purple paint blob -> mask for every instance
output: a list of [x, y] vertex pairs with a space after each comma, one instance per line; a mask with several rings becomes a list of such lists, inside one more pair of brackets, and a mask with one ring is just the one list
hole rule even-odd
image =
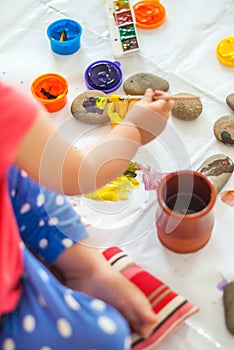
[[223, 273], [220, 273], [221, 279], [222, 277], [221, 281], [217, 284], [217, 289], [223, 292], [225, 288], [228, 283], [227, 279], [221, 274]]

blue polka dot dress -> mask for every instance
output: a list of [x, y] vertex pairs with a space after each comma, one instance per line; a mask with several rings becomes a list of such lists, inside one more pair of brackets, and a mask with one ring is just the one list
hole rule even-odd
[[[22, 280], [23, 292], [17, 307], [13, 312], [4, 315], [3, 323], [0, 329], [0, 349], [5, 350], [108, 350], [130, 350], [130, 333], [128, 324], [122, 316], [114, 308], [100, 300], [89, 296], [81, 292], [74, 291], [61, 284], [22, 243], [22, 248], [24, 259], [24, 273]], [[39, 186], [17, 170], [11, 170], [13, 175], [10, 182], [10, 192], [12, 197], [13, 207], [15, 202], [18, 222], [21, 228], [21, 232], [25, 242], [48, 262], [52, 262], [67, 246], [87, 235], [87, 234], [76, 213], [72, 219], [69, 214], [69, 207], [63, 212], [65, 218], [61, 221], [60, 211], [64, 200], [55, 193], [44, 190], [39, 194], [35, 196]], [[39, 212], [36, 226], [34, 221], [30, 222], [30, 211], [35, 207]], [[47, 206], [46, 214], [43, 210], [47, 205], [42, 205], [49, 199], [57, 204]], [[30, 181], [29, 192], [22, 188]], [[16, 186], [18, 182], [13, 182], [20, 176], [21, 187]], [[29, 227], [33, 228], [37, 231], [29, 233]], [[76, 229], [71, 229], [73, 219]], [[80, 235], [74, 232], [80, 227]], [[57, 237], [53, 243], [53, 233]], [[42, 227], [49, 229], [43, 230], [39, 229]], [[21, 200], [17, 195], [22, 194]]]
[[9, 191], [13, 208], [22, 239], [27, 246], [45, 261], [50, 264], [54, 262], [60, 253], [66, 249], [87, 236], [87, 232], [80, 218], [74, 210], [65, 196], [49, 190], [41, 186], [36, 182], [29, 178], [26, 173], [14, 166], [9, 169], [8, 176]]

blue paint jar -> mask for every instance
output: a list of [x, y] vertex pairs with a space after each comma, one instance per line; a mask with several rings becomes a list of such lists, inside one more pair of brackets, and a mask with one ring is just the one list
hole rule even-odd
[[82, 28], [80, 24], [74, 20], [70, 19], [60, 19], [50, 24], [47, 29], [47, 35], [50, 41], [52, 51], [58, 54], [63, 55], [67, 55], [72, 54], [79, 50], [80, 46], [80, 40], [82, 32]]
[[122, 72], [120, 68], [120, 62], [117, 61], [113, 62], [105, 60], [101, 60], [91, 63], [93, 64], [89, 65], [85, 72], [85, 81], [88, 88], [91, 89], [100, 90], [106, 93], [110, 93], [114, 91], [121, 85], [122, 81]]

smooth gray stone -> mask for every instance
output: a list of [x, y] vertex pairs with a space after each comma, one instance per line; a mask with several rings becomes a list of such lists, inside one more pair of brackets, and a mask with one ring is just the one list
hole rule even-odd
[[228, 180], [232, 174], [234, 169], [234, 165], [232, 159], [229, 157], [223, 154], [214, 154], [205, 160], [197, 170], [197, 171], [202, 173], [206, 175], [214, 185], [217, 193], [219, 192]]
[[124, 90], [126, 94], [133, 95], [144, 95], [145, 92], [147, 88], [152, 88], [150, 89], [155, 90], [168, 91], [169, 87], [169, 82], [164, 79], [158, 76], [151, 73], [147, 73], [141, 72], [143, 73], [137, 73], [132, 75], [128, 78], [125, 81], [123, 85], [123, 90]]
[[234, 116], [229, 115], [225, 115], [225, 116], [220, 117], [215, 123], [213, 127], [213, 131], [216, 138], [220, 141], [227, 145], [234, 145]]
[[226, 98], [226, 102], [229, 107], [234, 111], [234, 93], [229, 94]]
[[108, 97], [107, 96], [104, 92], [97, 90], [87, 90], [76, 97], [72, 103], [71, 108], [71, 112], [74, 118], [75, 118], [85, 123], [92, 124], [100, 124], [108, 122], [110, 122], [110, 120], [107, 113], [107, 106], [102, 110], [98, 108], [95, 104], [90, 101], [90, 98], [98, 96], [104, 97]]
[[231, 334], [234, 334], [234, 281], [232, 281], [227, 284], [224, 290], [223, 296], [224, 310], [226, 326], [228, 330]]
[[[180, 119], [185, 120], [191, 120], [195, 119], [199, 117], [203, 110], [203, 106], [201, 101], [200, 99], [196, 99], [194, 100], [176, 100], [172, 109], [172, 115]], [[179, 93], [178, 96], [183, 93]], [[190, 95], [188, 94], [186, 93], [186, 95]]]

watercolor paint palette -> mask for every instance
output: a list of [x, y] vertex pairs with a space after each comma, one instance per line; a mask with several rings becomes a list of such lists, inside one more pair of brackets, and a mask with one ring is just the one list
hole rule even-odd
[[106, 13], [110, 37], [113, 50], [113, 53], [116, 58], [122, 57], [125, 55], [131, 54], [136, 52], [140, 49], [139, 45], [139, 41], [137, 35], [133, 11], [130, 4], [129, 0], [118, 0], [114, 1], [104, 0], [104, 2]]

